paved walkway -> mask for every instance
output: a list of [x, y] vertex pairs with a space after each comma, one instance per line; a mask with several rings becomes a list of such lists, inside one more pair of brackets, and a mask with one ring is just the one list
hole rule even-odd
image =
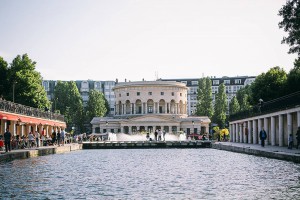
[[300, 163], [300, 149], [292, 148], [294, 149], [289, 149], [286, 147], [273, 146], [269, 145], [265, 145], [265, 147], [260, 146], [262, 145], [256, 144], [237, 143], [231, 142], [216, 142], [214, 143], [213, 143], [212, 147], [216, 149], [225, 150], [234, 152], [243, 153], [260, 156], [278, 159], [283, 160], [294, 161], [292, 162]]
[[262, 145], [256, 144], [249, 144], [243, 143], [225, 142], [216, 142], [214, 143], [219, 144], [233, 146], [245, 148], [249, 148], [258, 150], [262, 151], [271, 152], [283, 152], [291, 154], [299, 154], [300, 156], [300, 149], [292, 148], [294, 149], [289, 149], [286, 147], [273, 146], [269, 145], [265, 145], [265, 147], [260, 146]]

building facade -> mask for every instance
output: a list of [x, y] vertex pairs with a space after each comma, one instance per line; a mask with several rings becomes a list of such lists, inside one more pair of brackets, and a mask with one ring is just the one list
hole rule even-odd
[[[224, 83], [226, 88], [227, 102], [228, 107], [229, 109], [229, 104], [231, 100], [234, 96], [236, 96], [238, 90], [244, 87], [253, 83], [256, 77], [254, 76], [249, 76], [225, 77], [226, 76], [219, 78], [214, 77], [210, 77], [210, 78], [212, 82], [212, 91], [213, 105], [215, 101], [215, 95], [217, 94], [219, 85], [223, 83]], [[159, 79], [162, 81], [174, 81], [184, 83], [189, 89], [187, 95], [187, 111], [188, 115], [193, 115], [195, 112], [197, 103], [198, 83], [198, 82], [200, 78], [192, 78], [190, 79]], [[229, 112], [226, 113], [229, 114]]]
[[115, 97], [115, 113], [113, 117], [96, 117], [91, 121], [93, 133], [100, 133], [111, 132], [115, 133], [119, 132], [131, 134], [137, 132], [141, 132], [145, 131], [152, 132], [157, 129], [162, 129], [168, 132], [174, 132], [183, 131], [188, 134], [193, 133], [208, 133], [210, 120], [207, 116], [195, 117], [189, 117], [187, 113], [187, 103], [188, 89], [184, 83], [180, 83], [173, 81], [142, 81], [138, 82], [128, 82], [118, 83], [113, 89]]
[[[74, 81], [83, 100], [83, 105], [86, 106], [88, 101], [89, 95], [90, 90], [95, 90], [99, 91], [103, 93], [110, 106], [110, 115], [114, 115], [114, 105], [115, 100], [114, 93], [112, 89], [115, 85], [115, 81], [104, 81], [84, 80], [76, 80], [78, 81]], [[43, 86], [46, 92], [47, 92], [47, 96], [48, 98], [52, 103], [53, 110], [55, 106], [56, 100], [54, 97], [54, 90], [56, 85], [58, 81], [56, 80], [43, 80]]]

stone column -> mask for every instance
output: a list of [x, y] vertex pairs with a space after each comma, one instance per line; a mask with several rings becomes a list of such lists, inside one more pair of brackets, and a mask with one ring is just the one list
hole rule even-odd
[[6, 130], [7, 125], [6, 120], [1, 119], [1, 124], [0, 135], [4, 134]]
[[[293, 114], [289, 113], [287, 115], [287, 140], [289, 136], [291, 133], [292, 135], [292, 115]], [[296, 144], [295, 141], [294, 143]]]
[[300, 111], [298, 111], [297, 114], [297, 127], [300, 127]]
[[240, 141], [238, 142], [243, 143], [243, 133], [244, 135], [243, 130], [243, 125], [241, 122], [239, 125], [240, 131], [239, 129], [240, 135]]
[[166, 115], [167, 111], [167, 103], [165, 102], [164, 112]]
[[121, 133], [124, 133], [124, 128], [125, 127], [121, 126]]
[[265, 117], [264, 120], [264, 128], [267, 134], [267, 138], [265, 142], [266, 145], [269, 145], [271, 140], [270, 139], [269, 127], [268, 118]]
[[279, 116], [279, 146], [283, 146], [284, 145], [283, 130], [283, 116], [281, 113]]
[[235, 123], [231, 124], [232, 130], [231, 135], [232, 137], [231, 142], [235, 142], [235, 135], [236, 137], [235, 128], [235, 124], [233, 124]]
[[136, 103], [133, 103], [133, 111], [134, 113], [132, 114], [136, 114]]
[[259, 144], [261, 144], [260, 136], [259, 135], [261, 134], [259, 134], [262, 128], [262, 121], [259, 117], [258, 120], [258, 130], [257, 135], [258, 133], [257, 139], [258, 137]]
[[271, 145], [274, 146], [276, 145], [276, 137], [275, 139], [276, 131], [275, 122], [275, 118], [273, 115], [271, 118], [271, 131], [270, 129], [271, 135]]
[[243, 142], [246, 143], [247, 143], [247, 138], [248, 140], [246, 133], [246, 131], [247, 127], [246, 122], [243, 122]]
[[252, 134], [251, 121], [248, 121], [248, 144], [252, 144]]
[[10, 121], [10, 123], [9, 130], [12, 136], [15, 136], [15, 130], [16, 132], [15, 127], [15, 121]]
[[228, 141], [232, 142], [233, 137], [232, 130], [233, 132], [232, 128], [232, 124], [229, 124], [229, 128], [230, 140]]
[[253, 144], [257, 144], [258, 142], [257, 126], [257, 123], [255, 119], [253, 121]]
[[235, 133], [236, 135], [235, 142], [239, 142], [239, 125], [237, 122], [235, 125]]

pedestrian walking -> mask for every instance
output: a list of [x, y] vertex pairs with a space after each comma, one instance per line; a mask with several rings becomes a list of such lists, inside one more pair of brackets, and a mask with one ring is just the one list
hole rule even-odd
[[4, 134], [5, 149], [6, 152], [11, 151], [11, 133], [10, 133], [8, 128], [7, 128], [5, 133]]
[[261, 146], [264, 147], [265, 145], [265, 141], [267, 138], [267, 134], [263, 127], [262, 128], [260, 132], [260, 134]]

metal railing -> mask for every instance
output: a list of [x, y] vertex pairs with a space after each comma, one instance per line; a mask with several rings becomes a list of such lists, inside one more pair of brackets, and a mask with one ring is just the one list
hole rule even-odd
[[229, 121], [233, 121], [252, 117], [262, 115], [279, 111], [293, 108], [298, 107], [300, 106], [300, 91], [297, 92], [293, 93], [292, 93], [288, 95], [275, 99], [265, 102], [262, 101], [248, 110], [240, 112], [237, 113], [229, 116]]
[[64, 121], [64, 116], [59, 114], [53, 113], [48, 111], [44, 111], [40, 109], [27, 106], [15, 103], [1, 99], [0, 100], [0, 110], [3, 111], [18, 114], [34, 117], [42, 118], [47, 119], [62, 121]]

